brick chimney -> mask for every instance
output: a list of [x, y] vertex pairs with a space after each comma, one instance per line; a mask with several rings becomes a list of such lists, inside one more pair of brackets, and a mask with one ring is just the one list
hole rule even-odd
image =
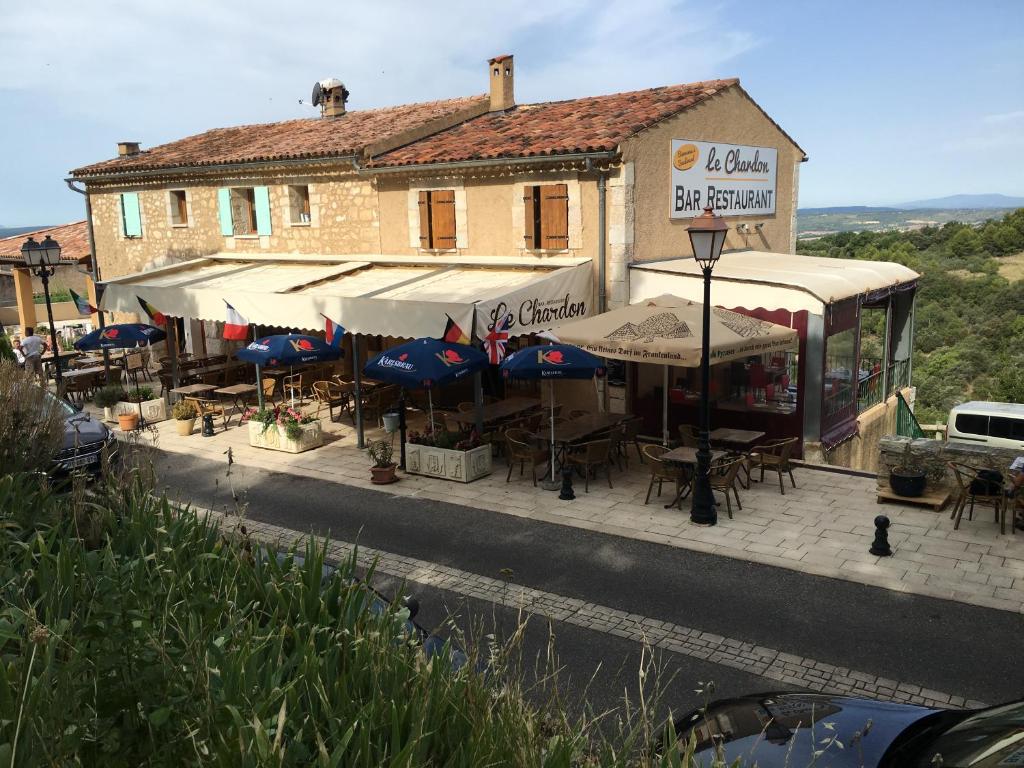
[[118, 143], [118, 155], [123, 157], [126, 156], [133, 156], [140, 153], [140, 143], [132, 141], [123, 141]]
[[320, 99], [321, 115], [325, 118], [334, 118], [344, 116], [346, 112], [346, 103], [349, 93], [342, 82], [336, 78], [329, 78], [320, 81], [321, 95]]
[[501, 55], [489, 60], [490, 96], [490, 111], [505, 111], [515, 106], [514, 93], [514, 64], [512, 55]]

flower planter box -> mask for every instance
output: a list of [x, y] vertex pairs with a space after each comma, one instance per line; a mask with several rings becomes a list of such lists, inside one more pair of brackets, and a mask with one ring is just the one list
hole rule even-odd
[[465, 451], [444, 449], [418, 444], [406, 443], [406, 472], [467, 483], [490, 474], [492, 470], [492, 454], [490, 445], [484, 445]]
[[139, 403], [120, 401], [110, 409], [111, 420], [116, 421], [119, 414], [133, 412], [138, 413], [148, 424], [168, 420], [167, 407], [164, 399], [159, 398]]
[[248, 424], [249, 438], [249, 444], [254, 447], [276, 450], [292, 453], [298, 453], [313, 449], [323, 445], [324, 437], [319, 420], [299, 426], [303, 433], [301, 439], [293, 440], [287, 437], [284, 427], [274, 424], [264, 429], [264, 423], [249, 420]]

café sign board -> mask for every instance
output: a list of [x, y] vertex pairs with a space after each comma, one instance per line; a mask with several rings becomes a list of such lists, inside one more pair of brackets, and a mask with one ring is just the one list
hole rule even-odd
[[773, 148], [673, 139], [671, 143], [671, 219], [687, 219], [700, 215], [706, 205], [712, 205], [716, 214], [726, 216], [763, 215], [775, 213], [777, 150]]

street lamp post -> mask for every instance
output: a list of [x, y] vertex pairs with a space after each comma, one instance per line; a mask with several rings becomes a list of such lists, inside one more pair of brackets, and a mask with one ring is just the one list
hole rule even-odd
[[709, 340], [711, 299], [710, 295], [712, 271], [721, 254], [728, 227], [722, 218], [714, 214], [710, 206], [705, 208], [703, 214], [694, 219], [688, 231], [695, 260], [702, 269], [704, 284], [701, 372], [701, 390], [700, 417], [696, 476], [694, 480], [690, 521], [702, 525], [715, 525], [717, 521], [714, 496], [710, 485], [711, 455], [709, 438], [710, 404], [709, 392], [710, 380]]
[[21, 249], [23, 260], [33, 274], [41, 278], [43, 287], [49, 325], [53, 358], [55, 369], [54, 376], [57, 389], [59, 393], [62, 386], [62, 375], [59, 350], [53, 316], [49, 288], [49, 277], [53, 275], [60, 259], [61, 246], [47, 234], [42, 242], [36, 242], [31, 236], [26, 240]]

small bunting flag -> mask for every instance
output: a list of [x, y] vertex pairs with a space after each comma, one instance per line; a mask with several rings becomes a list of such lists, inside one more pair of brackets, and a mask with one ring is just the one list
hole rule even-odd
[[73, 290], [69, 290], [69, 292], [75, 305], [77, 310], [81, 316], [88, 316], [93, 313], [98, 312], [97, 308], [92, 306], [86, 299], [78, 294]]
[[450, 316], [446, 314], [447, 321], [442, 340], [450, 343], [469, 344], [471, 339]]
[[140, 305], [155, 326], [165, 326], [167, 319], [165, 315], [140, 297], [136, 296]]
[[345, 331], [345, 328], [325, 315], [321, 314], [325, 321], [325, 340], [330, 347], [340, 348]]

